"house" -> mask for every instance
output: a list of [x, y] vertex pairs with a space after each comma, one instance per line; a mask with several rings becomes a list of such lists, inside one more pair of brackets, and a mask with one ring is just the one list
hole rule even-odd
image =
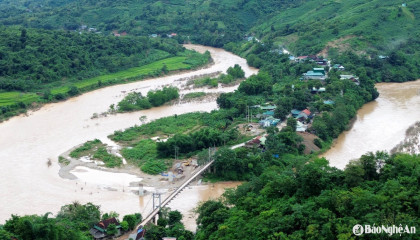
[[267, 105], [269, 106], [264, 106], [259, 108], [262, 109], [264, 111], [272, 111], [276, 109], [276, 106], [274, 105]]
[[267, 117], [266, 119], [259, 121], [260, 126], [265, 127], [276, 126], [280, 121], [280, 119], [277, 119], [272, 116]]
[[246, 143], [245, 145], [249, 147], [256, 146], [254, 145], [258, 145], [262, 142], [260, 140], [261, 136], [257, 136], [256, 138], [249, 140], [251, 141], [246, 142]]
[[274, 116], [274, 111], [267, 111], [262, 114], [265, 116]]
[[333, 105], [335, 102], [331, 100], [326, 100], [322, 102], [325, 104], [328, 105]]
[[301, 111], [300, 111], [296, 109], [292, 109], [291, 112], [292, 116], [294, 117], [298, 116]]
[[309, 115], [305, 114], [307, 113], [302, 112], [300, 113], [296, 116], [296, 119], [299, 121], [304, 121], [308, 119], [309, 117]]
[[328, 64], [328, 60], [326, 59], [321, 58], [317, 58], [313, 61], [319, 65], [320, 65], [324, 66]]
[[314, 87], [313, 87], [311, 91], [311, 93], [319, 93], [327, 91], [326, 90], [326, 88], [325, 87], [321, 87], [318, 89]]
[[306, 109], [302, 111], [304, 113], [309, 116], [311, 115], [311, 113], [309, 109]]
[[306, 109], [300, 112], [299, 113], [297, 116], [295, 116], [296, 119], [300, 121], [304, 121], [308, 119], [308, 118], [312, 118], [312, 114], [309, 109]]
[[313, 70], [311, 71], [309, 71], [303, 74], [303, 79], [306, 80], [325, 80], [326, 76], [326, 73], [324, 68], [313, 68]]
[[322, 73], [323, 75], [327, 74], [325, 72], [325, 69], [323, 68], [313, 68], [313, 72], [318, 73]]
[[402, 7], [407, 7], [407, 4], [406, 3], [402, 3]]
[[334, 69], [341, 71], [344, 71], [345, 69], [345, 67], [339, 64], [334, 64], [333, 66], [333, 70]]
[[306, 61], [308, 58], [308, 56], [299, 56], [295, 58], [295, 61], [300, 63]]
[[360, 84], [359, 79], [359, 78], [353, 75], [340, 75], [340, 80], [349, 80], [353, 82], [357, 85], [359, 85]]
[[177, 240], [177, 238], [173, 237], [166, 237], [162, 238], [162, 240]]
[[114, 217], [112, 218], [111, 218], [101, 221], [93, 226], [89, 231], [95, 240], [100, 239], [104, 239], [108, 237], [107, 233], [107, 229], [110, 224], [114, 224], [117, 228], [118, 232], [117, 235], [118, 235], [122, 234], [120, 232], [121, 226], [117, 219]]
[[309, 71], [308, 72], [303, 74], [303, 79], [306, 80], [325, 80], [325, 75], [319, 72]]
[[153, 38], [157, 38], [159, 36], [156, 34], [151, 34], [150, 37]]

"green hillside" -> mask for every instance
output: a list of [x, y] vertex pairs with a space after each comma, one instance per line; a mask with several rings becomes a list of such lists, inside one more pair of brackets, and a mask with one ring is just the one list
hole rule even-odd
[[64, 0], [59, 2], [44, 0], [39, 1], [31, 0], [22, 0], [11, 4], [10, 1], [0, 1], [0, 24], [9, 25], [21, 25], [27, 27], [50, 29], [61, 29], [83, 31], [82, 26], [86, 26], [86, 29], [92, 28], [104, 34], [109, 34], [114, 31], [125, 32], [131, 35], [167, 34], [174, 33], [182, 34], [184, 40], [190, 39], [201, 43], [220, 47], [230, 41], [236, 41], [242, 38], [244, 33], [262, 19], [279, 10], [299, 5], [301, 1], [294, 1], [290, 0], [280, 1], [269, 0], [259, 1], [254, 0], [250, 1], [238, 0], [228, 1], [220, 0], [206, 1], [202, 0], [194, 1], [184, 1], [176, 0], [166, 1], [146, 0], [142, 1], [134, 0], [119, 0], [115, 1], [105, 0], [94, 1], [88, 0]]
[[[289, 9], [281, 12], [267, 21], [257, 26], [253, 29], [258, 35], [283, 43], [298, 54], [306, 54], [310, 53], [314, 54], [320, 52], [326, 45], [330, 41], [342, 38], [343, 45], [347, 45], [347, 49], [355, 49], [361, 51], [377, 50], [380, 51], [389, 51], [394, 49], [400, 44], [405, 43], [411, 38], [418, 38], [420, 31], [420, 20], [418, 19], [420, 12], [420, 1], [416, 0], [406, 1], [386, 1], [376, 0], [372, 1], [354, 0], [343, 1], [337, 0], [324, 1], [316, 0], [311, 0], [296, 8]], [[406, 2], [406, 7], [401, 4]]]

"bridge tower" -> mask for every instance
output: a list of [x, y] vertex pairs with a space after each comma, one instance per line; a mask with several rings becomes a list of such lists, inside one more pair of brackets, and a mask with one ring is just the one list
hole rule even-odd
[[[158, 208], [160, 209], [161, 207], [161, 193], [160, 193], [156, 192], [158, 193], [152, 193], [153, 207], [152, 211], [153, 211]], [[160, 215], [156, 214], [153, 221], [157, 226], [157, 221], [159, 217], [159, 216]]]

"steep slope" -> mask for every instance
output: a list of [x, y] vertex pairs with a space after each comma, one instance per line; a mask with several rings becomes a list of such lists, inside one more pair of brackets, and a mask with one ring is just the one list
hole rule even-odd
[[330, 42], [334, 40], [341, 39], [336, 45], [346, 45], [342, 50], [351, 49], [367, 51], [371, 50], [388, 51], [392, 50], [402, 43], [406, 43], [411, 38], [417, 38], [420, 33], [420, 21], [418, 18], [420, 14], [420, 1], [416, 0], [406, 1], [387, 1], [375, 0], [371, 1], [355, 0], [342, 1], [338, 0], [320, 1], [322, 0], [311, 0], [298, 7], [289, 9], [278, 14], [267, 21], [253, 28], [254, 31], [267, 39], [273, 39], [286, 45], [293, 51], [299, 54], [314, 54], [318, 53]]

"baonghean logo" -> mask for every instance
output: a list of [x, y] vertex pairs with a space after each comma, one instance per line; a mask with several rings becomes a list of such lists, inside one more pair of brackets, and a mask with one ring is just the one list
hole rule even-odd
[[364, 229], [362, 225], [356, 224], [358, 225], [356, 225], [353, 227], [353, 231], [354, 235], [359, 236], [363, 234], [364, 233]]

